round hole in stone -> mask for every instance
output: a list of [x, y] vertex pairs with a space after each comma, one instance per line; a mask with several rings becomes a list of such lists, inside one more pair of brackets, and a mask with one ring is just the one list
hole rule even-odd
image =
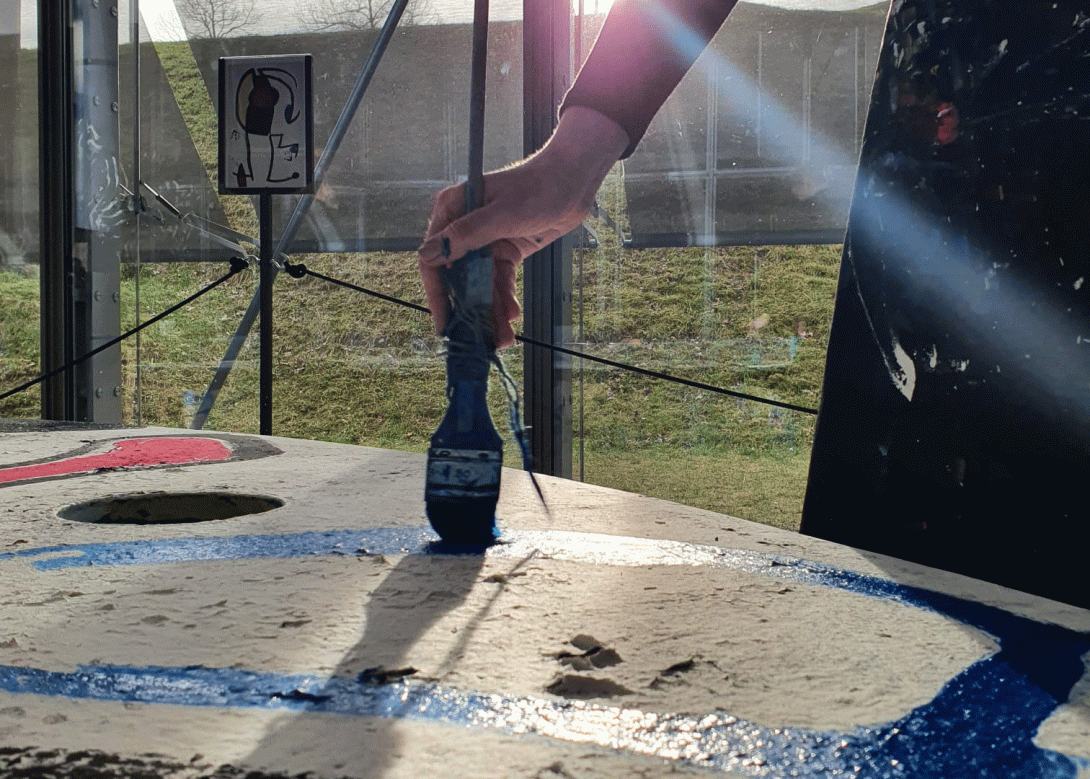
[[140, 525], [190, 523], [229, 519], [269, 511], [283, 506], [285, 501], [269, 496], [220, 492], [204, 492], [174, 493], [158, 492], [108, 497], [68, 506], [58, 511], [58, 516], [62, 519], [101, 524], [136, 524]]

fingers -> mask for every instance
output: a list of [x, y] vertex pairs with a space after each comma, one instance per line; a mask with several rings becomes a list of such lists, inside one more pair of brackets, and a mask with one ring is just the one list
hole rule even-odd
[[433, 203], [433, 209], [424, 244], [418, 250], [417, 256], [418, 266], [426, 296], [428, 307], [432, 315], [434, 334], [439, 336], [445, 327], [448, 316], [448, 303], [446, 293], [438, 274], [437, 268], [444, 265], [449, 266], [453, 258], [448, 245], [439, 234], [454, 220], [464, 213], [464, 184], [446, 188], [437, 194]]
[[509, 260], [516, 263], [545, 248], [566, 233], [556, 228], [543, 228], [539, 232], [525, 235], [512, 234], [501, 224], [490, 221], [496, 212], [487, 213], [488, 206], [459, 219], [443, 230], [429, 237], [418, 251], [418, 258], [422, 265], [432, 267], [450, 266], [451, 262], [475, 249], [492, 245], [493, 251], [502, 244], [509, 247]]
[[[500, 241], [493, 248], [493, 316], [495, 327], [497, 348], [502, 349], [510, 346], [515, 342], [514, 331], [510, 323], [521, 314], [521, 307], [518, 301], [516, 283], [516, 268], [522, 258], [519, 249], [510, 241]], [[438, 269], [418, 261], [418, 266], [432, 318], [434, 335], [441, 335], [446, 325], [449, 314], [446, 291], [440, 278]]]
[[452, 260], [460, 256], [452, 253], [449, 241], [443, 234], [449, 225], [464, 214], [465, 198], [464, 185], [460, 184], [445, 189], [439, 192], [434, 199], [432, 212], [424, 242], [418, 250], [418, 263], [421, 268], [430, 267], [449, 266]]
[[496, 350], [506, 349], [515, 343], [515, 336], [513, 328], [510, 322], [494, 314], [494, 320], [496, 340]]
[[454, 220], [441, 229], [430, 233], [428, 238], [418, 252], [424, 263], [434, 266], [447, 265], [451, 261], [461, 257], [473, 250], [488, 246], [511, 235], [518, 235], [517, 226], [512, 226], [505, 218], [503, 209], [485, 206]]
[[[490, 245], [494, 259], [493, 310], [497, 348], [507, 348], [515, 342], [514, 331], [510, 323], [521, 314], [515, 283], [516, 266], [525, 257], [545, 247], [564, 232], [554, 224], [536, 224], [541, 220], [522, 216], [526, 208], [512, 208], [493, 199], [489, 204], [468, 214], [464, 213], [464, 185], [458, 185], [443, 190], [436, 196], [426, 238], [417, 253], [418, 264], [436, 334], [441, 334], [448, 319], [448, 303], [445, 290], [437, 272], [440, 267], [450, 267], [455, 260], [475, 249]], [[486, 193], [495, 194], [496, 187], [489, 188], [488, 183], [496, 184], [490, 175], [486, 180]]]
[[448, 304], [445, 290], [437, 270], [418, 261], [418, 265], [426, 296], [428, 307], [432, 315], [434, 335], [440, 335], [445, 327], [448, 316]]
[[432, 266], [446, 265], [470, 251], [493, 245], [502, 240], [509, 240], [519, 249], [519, 260], [544, 247], [582, 221], [582, 216], [568, 211], [563, 197], [559, 204], [554, 196], [543, 195], [537, 176], [521, 165], [485, 175], [485, 205], [465, 214], [464, 187], [460, 185], [443, 190], [436, 196], [431, 220], [425, 242], [418, 251], [422, 262]]
[[493, 249], [493, 317], [495, 325], [496, 343], [497, 349], [505, 349], [515, 342], [515, 334], [510, 322], [516, 319], [521, 313], [521, 308], [518, 302], [516, 284], [516, 267], [521, 258], [518, 249], [508, 241], [501, 241]]
[[427, 233], [428, 238], [441, 232], [452, 222], [465, 213], [465, 184], [458, 184], [442, 190], [437, 194], [433, 202], [432, 214]]

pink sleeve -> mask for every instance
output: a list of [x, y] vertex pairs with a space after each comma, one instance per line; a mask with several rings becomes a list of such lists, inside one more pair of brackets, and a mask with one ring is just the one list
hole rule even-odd
[[615, 0], [592, 50], [560, 107], [561, 114], [569, 106], [578, 105], [594, 109], [615, 121], [628, 133], [631, 142], [621, 158], [629, 156], [642, 138], [652, 119], [732, 10], [737, 0]]

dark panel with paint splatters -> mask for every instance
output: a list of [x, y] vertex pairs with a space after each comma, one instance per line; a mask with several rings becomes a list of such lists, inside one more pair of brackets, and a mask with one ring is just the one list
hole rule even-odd
[[882, 48], [846, 239], [803, 522], [803, 532], [963, 573], [1090, 608], [1085, 569], [1090, 462], [1090, 4], [1084, 0], [893, 0]]

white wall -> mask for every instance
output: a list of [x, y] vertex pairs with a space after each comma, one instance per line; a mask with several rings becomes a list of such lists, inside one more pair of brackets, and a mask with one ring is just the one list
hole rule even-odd
[[20, 13], [21, 9], [20, 2], [12, 2], [7, 2], [0, 3], [0, 35], [12, 35], [20, 32]]

